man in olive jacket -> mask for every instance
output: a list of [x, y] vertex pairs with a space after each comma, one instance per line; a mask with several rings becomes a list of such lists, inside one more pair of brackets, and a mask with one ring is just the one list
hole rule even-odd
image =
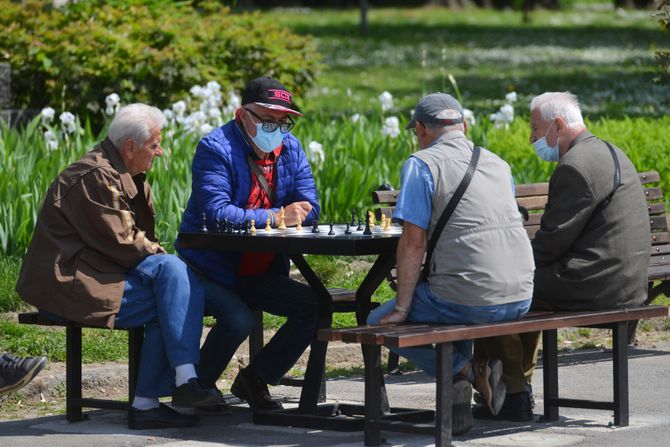
[[158, 398], [172, 394], [174, 406], [194, 407], [218, 405], [220, 398], [215, 392], [199, 386], [195, 369], [199, 359], [199, 345], [204, 307], [204, 293], [197, 279], [179, 258], [165, 253], [154, 233], [155, 213], [145, 173], [151, 167], [154, 157], [162, 155], [160, 130], [165, 120], [159, 109], [142, 104], [131, 104], [120, 109], [110, 125], [109, 136], [101, 144], [65, 169], [54, 181], [47, 192], [17, 283], [17, 291], [25, 301], [37, 307], [47, 318], [64, 319], [87, 325], [113, 328], [146, 326], [135, 396], [128, 417], [128, 425], [132, 430], [196, 425], [196, 416], [185, 416], [159, 403]]
[[[547, 92], [533, 99], [531, 103], [531, 142], [540, 158], [558, 164], [549, 182], [548, 201], [540, 226], [532, 242], [533, 252], [536, 265], [532, 309], [594, 310], [642, 306], [647, 296], [647, 271], [650, 252], [650, 230], [645, 196], [635, 168], [625, 153], [615, 146], [596, 137], [586, 129], [576, 97], [568, 92], [561, 93]], [[528, 333], [482, 340], [475, 343], [475, 357], [499, 356], [503, 361], [504, 379], [508, 392], [499, 418], [520, 421], [532, 419], [532, 391], [530, 381], [535, 365], [540, 333]]]

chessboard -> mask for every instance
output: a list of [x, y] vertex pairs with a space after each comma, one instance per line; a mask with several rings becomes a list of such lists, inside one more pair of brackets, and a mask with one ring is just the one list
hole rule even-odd
[[263, 228], [256, 228], [255, 234], [248, 229], [243, 230], [237, 229], [231, 232], [202, 231], [179, 234], [178, 242], [181, 247], [186, 248], [209, 249], [226, 251], [322, 254], [345, 255], [364, 255], [386, 253], [394, 253], [399, 238], [402, 233], [402, 226], [393, 224], [386, 229], [382, 229], [380, 225], [370, 228], [370, 234], [364, 234], [366, 229], [358, 230], [359, 227], [345, 224], [320, 224], [315, 227], [311, 225], [303, 226], [301, 230], [293, 227], [282, 230], [275, 228], [267, 230]]

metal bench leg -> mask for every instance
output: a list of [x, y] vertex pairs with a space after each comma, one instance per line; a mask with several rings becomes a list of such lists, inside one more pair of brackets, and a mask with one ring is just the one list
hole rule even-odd
[[621, 426], [629, 426], [629, 403], [628, 380], [628, 354], [627, 350], [628, 334], [628, 322], [619, 322], [614, 325], [613, 330], [613, 384], [614, 406], [614, 425]]
[[365, 405], [364, 445], [369, 446], [377, 446], [381, 445], [381, 429], [379, 424], [379, 420], [382, 416], [382, 381], [381, 352], [381, 346], [362, 344], [365, 361], [365, 389], [364, 393]]
[[392, 374], [399, 373], [398, 369], [399, 363], [399, 355], [392, 351], [389, 351], [387, 367], [387, 373]]
[[559, 417], [559, 408], [557, 404], [558, 396], [558, 379], [557, 338], [557, 330], [544, 330], [542, 333], [542, 346], [543, 352], [542, 356], [543, 372], [544, 400], [544, 420], [551, 421], [556, 421]]
[[128, 386], [129, 408], [132, 404], [135, 394], [135, 390], [137, 382], [141, 357], [141, 353], [143, 341], [144, 331], [143, 327], [139, 327], [135, 328], [128, 329]]
[[452, 385], [453, 377], [452, 367], [453, 361], [453, 347], [452, 343], [441, 343], [436, 345], [437, 363], [436, 392], [435, 435], [435, 447], [444, 447], [451, 446], [452, 434], [452, 415], [453, 389]]
[[70, 422], [77, 422], [83, 420], [81, 401], [82, 395], [82, 329], [69, 324], [66, 328], [66, 419]]

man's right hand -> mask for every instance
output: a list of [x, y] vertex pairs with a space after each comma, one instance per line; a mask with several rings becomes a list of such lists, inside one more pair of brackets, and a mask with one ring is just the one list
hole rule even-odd
[[298, 224], [298, 222], [302, 223], [312, 209], [312, 205], [306, 201], [298, 201], [290, 204], [284, 207], [285, 215], [285, 226], [294, 226]]

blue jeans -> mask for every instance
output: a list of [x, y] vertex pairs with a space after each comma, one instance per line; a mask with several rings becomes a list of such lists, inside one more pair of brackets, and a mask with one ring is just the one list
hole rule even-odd
[[295, 363], [314, 339], [318, 314], [318, 301], [312, 289], [307, 285], [295, 281], [280, 273], [269, 272], [258, 276], [240, 277], [235, 291], [227, 289], [204, 277], [200, 278], [205, 290], [205, 314], [215, 316], [216, 323], [209, 333], [201, 349], [201, 361], [199, 367], [199, 377], [202, 385], [208, 387], [213, 386], [228, 364], [238, 347], [253, 330], [255, 322], [250, 308], [255, 308], [274, 315], [287, 317], [287, 321], [253, 359], [249, 365], [267, 384], [277, 384]]
[[199, 349], [204, 309], [204, 295], [203, 290], [195, 274], [177, 256], [166, 254], [146, 256], [135, 268], [128, 271], [125, 278], [125, 287], [120, 309], [115, 319], [115, 326], [123, 328], [145, 325], [138, 379], [136, 387], [136, 395], [144, 397], [161, 397], [170, 395], [175, 389], [174, 367], [186, 364], [197, 364], [199, 360]]
[[[419, 282], [416, 287], [408, 316], [407, 322], [415, 322], [453, 324], [470, 324], [485, 323], [519, 319], [530, 309], [531, 299], [505, 304], [485, 306], [469, 306], [452, 303], [431, 294], [427, 282]], [[436, 377], [436, 353], [432, 346], [413, 348], [392, 348], [393, 352], [410, 360], [432, 377]], [[457, 374], [472, 358], [473, 340], [453, 342], [453, 374]], [[382, 317], [393, 310], [397, 300], [394, 298], [371, 312], [367, 320], [367, 324], [378, 324]]]

